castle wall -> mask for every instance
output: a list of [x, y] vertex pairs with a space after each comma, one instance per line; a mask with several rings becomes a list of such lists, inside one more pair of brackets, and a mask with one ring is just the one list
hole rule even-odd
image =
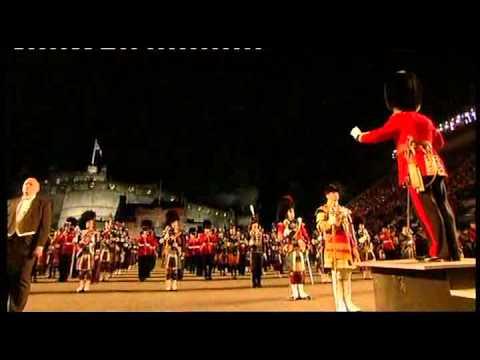
[[97, 220], [102, 221], [108, 220], [110, 217], [114, 217], [120, 201], [120, 194], [118, 193], [107, 190], [96, 189], [91, 191], [72, 191], [65, 194], [63, 202], [63, 205], [59, 219], [58, 225], [61, 226], [67, 218], [71, 216], [79, 219], [82, 213], [88, 210], [92, 210], [96, 212], [97, 216]]
[[[157, 234], [164, 226], [166, 209], [142, 207], [141, 204], [151, 204], [160, 197], [174, 201], [176, 195], [163, 190], [159, 184], [130, 184], [112, 181], [108, 180], [106, 166], [99, 172], [51, 172], [48, 179], [43, 180], [42, 191], [53, 200], [53, 213], [52, 226], [61, 227], [69, 216], [79, 219], [82, 213], [89, 210], [96, 211], [97, 219], [100, 223], [115, 217], [120, 203], [121, 196], [125, 196], [126, 203], [140, 205], [135, 214], [135, 222], [126, 223], [132, 235], [138, 235], [141, 229], [141, 221], [146, 220], [152, 220]], [[181, 221], [187, 229], [202, 223], [206, 219], [210, 220], [215, 227], [224, 227], [235, 221], [235, 214], [231, 211], [226, 211], [212, 208], [199, 204], [189, 203], [184, 209], [178, 209]], [[190, 223], [186, 224], [188, 219]]]

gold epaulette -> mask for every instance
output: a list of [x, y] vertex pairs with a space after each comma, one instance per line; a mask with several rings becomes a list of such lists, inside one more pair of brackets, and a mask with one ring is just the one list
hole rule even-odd
[[322, 205], [316, 210], [315, 215], [317, 225], [319, 225], [320, 221], [325, 221], [327, 217], [326, 214], [328, 211], [328, 210], [325, 205]]

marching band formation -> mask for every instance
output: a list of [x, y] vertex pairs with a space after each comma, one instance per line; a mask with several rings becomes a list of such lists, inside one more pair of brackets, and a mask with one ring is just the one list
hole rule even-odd
[[[206, 219], [201, 226], [184, 231], [178, 213], [172, 209], [167, 211], [164, 230], [158, 238], [151, 227], [145, 226], [137, 238], [131, 237], [124, 223], [107, 221], [102, 232], [96, 229], [96, 214], [92, 211], [85, 212], [79, 220], [68, 218], [64, 226], [53, 234], [45, 252], [36, 265], [33, 275], [35, 282], [37, 274], [43, 274], [55, 279], [58, 270], [58, 281], [63, 282], [75, 277], [80, 282], [76, 292], [89, 292], [91, 284], [108, 281], [113, 277], [133, 268], [137, 268], [139, 281], [146, 281], [159, 260], [165, 270], [165, 290], [178, 291], [185, 272], [212, 281], [212, 273], [217, 271], [220, 276], [235, 279], [239, 276], [250, 275], [253, 289], [262, 287], [262, 276], [268, 271], [273, 271], [281, 278], [283, 273], [288, 275], [291, 301], [312, 299], [305, 289], [305, 283], [314, 283], [313, 272], [317, 271], [321, 276], [322, 282], [332, 282], [337, 311], [357, 311], [351, 300], [351, 274], [359, 255], [356, 238], [349, 210], [338, 205], [338, 191], [332, 184], [326, 190], [327, 203], [318, 208], [316, 214], [316, 230], [312, 239], [301, 218], [296, 218], [293, 198], [285, 196], [279, 201], [278, 214], [280, 221], [272, 226], [272, 232], [263, 229], [252, 205], [251, 210], [252, 216], [248, 229], [242, 229], [232, 224], [228, 229], [217, 229]], [[361, 249], [369, 248], [370, 240], [364, 240], [366, 229], [359, 228], [362, 241]]]

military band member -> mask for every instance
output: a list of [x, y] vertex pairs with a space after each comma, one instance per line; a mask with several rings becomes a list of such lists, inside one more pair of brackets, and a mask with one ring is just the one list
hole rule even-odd
[[156, 260], [158, 256], [158, 250], [159, 244], [157, 240], [157, 238], [153, 230], [153, 229], [150, 228], [147, 232], [147, 266], [148, 264], [147, 271], [147, 278], [151, 277], [151, 273], [154, 269], [156, 264]]
[[[360, 222], [358, 226], [357, 235], [358, 246], [361, 260], [364, 261], [376, 260], [376, 258], [373, 247], [373, 244], [371, 240], [371, 237], [363, 222]], [[363, 279], [372, 279], [371, 270], [367, 267], [362, 269]]]
[[122, 271], [127, 271], [129, 268], [130, 259], [131, 245], [129, 234], [127, 227], [123, 225], [122, 229], [121, 238], [121, 243], [122, 251], [121, 262], [120, 267]]
[[197, 255], [196, 256], [196, 277], [200, 277], [204, 276], [204, 266], [203, 262], [202, 245], [202, 239], [204, 232], [203, 226], [198, 226], [197, 229], [197, 235], [195, 241], [198, 247], [196, 250]]
[[202, 255], [203, 261], [203, 272], [206, 280], [212, 280], [212, 273], [214, 262], [214, 256], [215, 248], [217, 240], [215, 236], [212, 231], [212, 223], [208, 220], [204, 220], [203, 232], [200, 236], [199, 243], [200, 241], [200, 250]]
[[[309, 248], [311, 240], [305, 225], [303, 222], [302, 218], [295, 219], [295, 204], [293, 198], [288, 195], [281, 197], [278, 207], [278, 219], [280, 220], [276, 227], [277, 236], [283, 243], [283, 250], [286, 258], [290, 256], [290, 254], [293, 250], [293, 244], [297, 243], [299, 248], [303, 253], [303, 259], [305, 260], [310, 279], [313, 284], [313, 276], [309, 258]], [[286, 261], [287, 267], [290, 261]]]
[[199, 277], [198, 273], [200, 268], [200, 262], [199, 258], [200, 254], [200, 246], [198, 242], [198, 237], [195, 228], [191, 228], [189, 231], [188, 248], [190, 259], [190, 272], [193, 274], [197, 274]]
[[281, 247], [279, 242], [275, 242], [272, 246], [273, 259], [272, 260], [273, 269], [278, 273], [278, 277], [282, 277], [283, 271], [283, 261], [281, 251]]
[[220, 232], [219, 237], [215, 249], [214, 261], [216, 269], [219, 271], [221, 276], [225, 276], [228, 264], [227, 253], [227, 244], [221, 233]]
[[407, 226], [403, 226], [398, 238], [399, 239], [399, 243], [401, 250], [401, 257], [404, 258], [415, 258], [415, 243], [413, 231]]
[[110, 240], [107, 238], [103, 238], [101, 242], [100, 255], [100, 281], [105, 281], [109, 280], [111, 275], [110, 271], [111, 267], [111, 260], [110, 243], [109, 245]]
[[228, 267], [233, 279], [236, 279], [237, 277], [238, 270], [240, 261], [240, 257], [239, 244], [235, 236], [235, 228], [233, 228], [233, 231], [229, 234], [227, 251], [228, 259]]
[[140, 235], [137, 241], [138, 249], [138, 276], [140, 281], [145, 281], [148, 276], [149, 260], [149, 248], [148, 235], [147, 231], [143, 230]]
[[180, 259], [178, 247], [176, 243], [173, 238], [173, 234], [166, 241], [165, 256], [166, 274], [166, 278], [165, 283], [167, 291], [177, 291], [177, 285], [179, 270]]
[[399, 186], [407, 187], [418, 216], [430, 240], [429, 253], [431, 260], [460, 260], [462, 255], [458, 240], [455, 217], [448, 198], [448, 194], [445, 182], [448, 175], [443, 161], [439, 153], [445, 143], [443, 135], [435, 126], [431, 119], [419, 112], [422, 104], [422, 90], [421, 85], [415, 74], [407, 71], [399, 71], [385, 84], [384, 93], [386, 106], [393, 113], [381, 128], [366, 132], [362, 132], [357, 126], [350, 133], [359, 143], [371, 144], [391, 140], [396, 142]]
[[92, 284], [97, 283], [100, 281], [101, 266], [100, 256], [101, 248], [101, 239], [99, 238], [96, 242], [93, 251], [93, 262], [92, 277], [91, 282]]
[[191, 242], [192, 234], [194, 233], [194, 229], [190, 228], [187, 235], [186, 236], [186, 240], [185, 261], [185, 268], [189, 273], [193, 273], [193, 255], [191, 246]]
[[238, 242], [239, 254], [239, 260], [238, 269], [239, 275], [244, 276], [246, 272], [248, 248], [248, 242], [244, 235], [238, 230], [235, 237]]
[[70, 217], [66, 221], [63, 231], [59, 238], [59, 241], [61, 245], [60, 259], [59, 264], [59, 270], [60, 274], [59, 281], [63, 282], [67, 281], [70, 272], [71, 264], [73, 260], [73, 256], [75, 244], [74, 243], [78, 234], [75, 230], [78, 222], [75, 218]]
[[77, 245], [77, 251], [78, 255], [77, 260], [77, 270], [79, 274], [79, 286], [76, 291], [79, 292], [85, 292], [89, 291], [92, 276], [93, 264], [93, 253], [98, 232], [96, 230], [96, 214], [92, 211], [88, 211], [83, 213], [80, 220], [80, 228], [82, 229], [81, 238]]
[[360, 261], [354, 234], [351, 217], [351, 210], [339, 205], [339, 190], [333, 185], [329, 185], [324, 192], [327, 199], [327, 203], [319, 207], [316, 212], [317, 229], [322, 232], [325, 240], [325, 267], [331, 269], [333, 294], [337, 311], [359, 311], [359, 308], [353, 304], [351, 296], [352, 296], [351, 280], [352, 272], [355, 266], [354, 263]]
[[250, 236], [249, 244], [250, 252], [250, 262], [252, 282], [252, 288], [260, 288], [262, 287], [261, 283], [263, 266], [263, 237], [259, 225], [257, 216], [252, 216], [250, 224], [249, 236]]
[[183, 268], [182, 259], [186, 242], [184, 235], [180, 227], [180, 219], [176, 210], [169, 210], [166, 214], [166, 224], [164, 233], [166, 276], [166, 290], [169, 291], [171, 290], [176, 291], [178, 286], [177, 282], [183, 279]]
[[306, 269], [306, 262], [304, 258], [306, 252], [302, 252], [299, 247], [298, 241], [294, 240], [292, 244], [293, 247], [291, 252], [288, 255], [289, 279], [290, 287], [292, 292], [291, 297], [292, 300], [297, 300], [312, 299], [304, 290], [305, 277]]
[[49, 273], [48, 278], [56, 278], [56, 273], [58, 268], [59, 268], [61, 252], [61, 244], [60, 239], [62, 231], [61, 230], [57, 230], [55, 234], [52, 242], [49, 247], [48, 252], [49, 250]]
[[286, 245], [284, 248], [287, 252], [293, 251], [293, 240], [297, 241], [301, 250], [305, 251], [310, 240], [308, 232], [305, 225], [301, 220], [301, 218], [295, 219], [294, 199], [288, 195], [281, 198], [278, 208], [278, 214], [277, 216], [279, 220], [276, 227], [278, 239]]

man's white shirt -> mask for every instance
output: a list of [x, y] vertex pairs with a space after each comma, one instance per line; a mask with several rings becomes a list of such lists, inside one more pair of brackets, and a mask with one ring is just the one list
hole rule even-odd
[[29, 210], [34, 199], [35, 199], [36, 195], [35, 195], [30, 198], [22, 198], [19, 203], [16, 210], [16, 222], [17, 224], [21, 222], [24, 217]]

